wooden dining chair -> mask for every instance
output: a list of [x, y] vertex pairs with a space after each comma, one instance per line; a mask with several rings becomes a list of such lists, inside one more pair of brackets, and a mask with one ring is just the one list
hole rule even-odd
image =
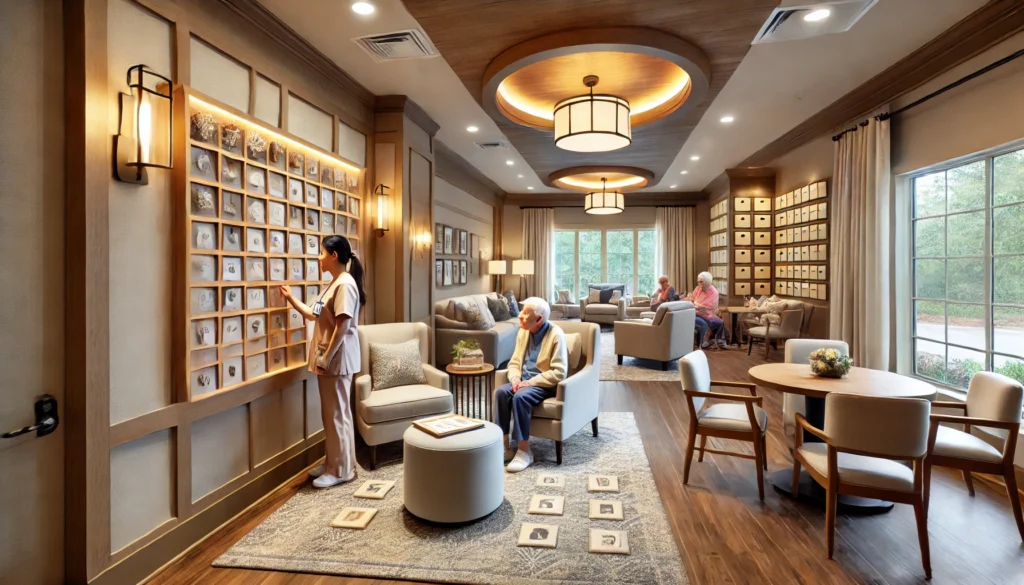
[[[697, 435], [701, 437], [698, 462], [702, 462], [705, 452], [753, 459], [755, 463], [759, 498], [764, 501], [764, 472], [767, 468], [765, 439], [768, 419], [767, 412], [761, 407], [763, 398], [756, 395], [756, 384], [747, 382], [712, 381], [706, 355], [702, 350], [697, 350], [678, 360], [681, 384], [690, 414], [690, 421], [686, 457], [684, 464], [684, 484], [688, 483], [689, 472]], [[707, 437], [713, 437], [753, 442], [754, 455], [705, 448]], [[709, 392], [713, 386], [747, 388], [751, 396]], [[704, 406], [708, 398], [728, 402]]]
[[[961, 470], [970, 495], [974, 496], [972, 472], [1003, 475], [1011, 506], [1020, 535], [1024, 542], [1024, 519], [1014, 471], [1014, 457], [1024, 401], [1024, 387], [1014, 379], [993, 372], [977, 372], [972, 377], [965, 402], [932, 402], [933, 408], [951, 408], [963, 411], [963, 416], [932, 414], [929, 433], [928, 456], [925, 461], [925, 506], [928, 506], [931, 468], [937, 465]], [[970, 433], [971, 425], [1006, 431], [1001, 452], [985, 441]], [[964, 425], [963, 431], [940, 425], [940, 423]]]
[[774, 327], [769, 324], [764, 326], [750, 327], [745, 331], [748, 338], [748, 355], [751, 354], [753, 344], [755, 339], [762, 339], [765, 347], [765, 359], [768, 359], [771, 342], [799, 338], [804, 315], [803, 309], [787, 309], [782, 312], [780, 325]]
[[[903, 398], [887, 398], [837, 393], [830, 393], [825, 400], [824, 430], [814, 427], [800, 414], [796, 414], [797, 430], [805, 430], [824, 442], [803, 442], [803, 433], [796, 432], [792, 484], [792, 493], [797, 494], [802, 465], [813, 479], [826, 489], [826, 545], [828, 558], [833, 559], [837, 501], [840, 494], [885, 500], [913, 505], [915, 513], [923, 567], [927, 579], [931, 578], [930, 558], [924, 497], [924, 460], [927, 454], [930, 404], [927, 400]], [[913, 470], [907, 467], [902, 462], [912, 462]]]

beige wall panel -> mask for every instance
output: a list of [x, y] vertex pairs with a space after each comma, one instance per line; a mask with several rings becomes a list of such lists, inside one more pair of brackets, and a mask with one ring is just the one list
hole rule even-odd
[[252, 115], [275, 127], [280, 127], [280, 120], [281, 90], [279, 85], [260, 75], [257, 75], [255, 89], [255, 109]]
[[[0, 315], [0, 429], [5, 431], [31, 424], [35, 395], [50, 392], [64, 405], [64, 104], [62, 3], [58, 0], [0, 1], [0, 95], [2, 130], [0, 134], [0, 247], [5, 255], [0, 263], [0, 281], [5, 283]], [[64, 447], [66, 423], [52, 434], [39, 439], [32, 435], [3, 440], [0, 449], [0, 581], [14, 583], [59, 583], [64, 581]]]
[[473, 257], [438, 255], [439, 259], [450, 258], [466, 259], [471, 267], [471, 272], [467, 278], [467, 284], [447, 287], [435, 287], [435, 300], [470, 294], [492, 291], [494, 278], [486, 275], [486, 262], [481, 260], [481, 256], [490, 259], [492, 254], [493, 212], [490, 206], [462, 190], [439, 178], [435, 178], [434, 222], [461, 229], [481, 237], [482, 254], [473, 250]]
[[244, 405], [192, 423], [191, 448], [191, 491], [191, 499], [195, 501], [248, 471], [249, 467], [249, 428], [248, 407]]
[[250, 76], [249, 69], [198, 39], [191, 38], [190, 75], [191, 86], [201, 92], [241, 111], [249, 112]]
[[321, 414], [321, 404], [319, 394], [318, 378], [315, 376], [310, 376], [306, 381], [305, 391], [306, 395], [306, 436], [309, 437], [324, 429]]
[[269, 394], [251, 403], [254, 461], [259, 464], [285, 450], [303, 439], [303, 413], [302, 383], [301, 381], [289, 387]]
[[407, 298], [409, 303], [410, 321], [422, 321], [429, 325], [433, 313], [430, 295], [424, 292], [430, 291], [434, 281], [434, 273], [429, 244], [417, 244], [417, 238], [420, 234], [429, 235], [433, 233], [433, 225], [431, 221], [432, 187], [434, 176], [432, 162], [417, 152], [412, 152], [411, 157], [410, 179], [408, 192], [411, 206], [409, 235], [410, 249], [410, 267]]
[[326, 113], [293, 94], [288, 94], [288, 126], [287, 131], [329, 152], [333, 150], [333, 140], [332, 117]]
[[776, 171], [776, 191], [774, 195], [779, 195], [816, 181], [829, 179], [833, 176], [834, 154], [834, 145], [830, 135], [821, 137], [802, 146], [779, 158], [767, 165]]
[[354, 163], [358, 165], [365, 166], [366, 154], [366, 136], [358, 131], [339, 121], [338, 128], [338, 154]]
[[111, 449], [110, 473], [111, 503], [111, 545], [114, 552], [131, 543], [174, 516], [174, 444], [170, 430], [162, 430]]
[[[170, 170], [150, 170], [148, 185], [133, 185], [111, 179], [109, 197], [110, 292], [110, 393], [111, 423], [123, 421], [170, 404], [172, 397], [170, 366], [172, 269], [168, 260], [171, 256], [172, 205]], [[127, 91], [126, 76], [129, 67], [143, 62], [162, 75], [171, 75], [173, 29], [169, 23], [127, 0], [111, 0], [108, 12], [109, 133], [114, 136], [118, 129], [118, 93]]]
[[[507, 270], [511, 272], [512, 260], [521, 258], [522, 252], [522, 238], [523, 210], [518, 206], [505, 204], [502, 216], [502, 259], [507, 261]], [[501, 278], [501, 291], [514, 290], [518, 296], [520, 280], [518, 276], [507, 274]]]
[[[401, 321], [401, 318], [395, 316], [396, 282], [400, 267], [396, 267], [395, 247], [400, 239], [398, 234], [400, 225], [395, 218], [396, 211], [399, 207], [394, 200], [400, 197], [399, 186], [397, 145], [393, 143], [379, 143], [375, 144], [375, 157], [374, 182], [390, 187], [392, 213], [390, 233], [379, 236], [372, 228], [369, 232], [374, 250], [374, 300], [375, 322], [381, 323]], [[377, 205], [375, 197], [371, 193], [367, 198], [365, 217], [372, 227], [377, 225]]]

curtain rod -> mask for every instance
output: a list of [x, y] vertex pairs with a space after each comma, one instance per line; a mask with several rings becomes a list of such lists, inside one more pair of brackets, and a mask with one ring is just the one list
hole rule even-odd
[[[894, 116], [909, 110], [961, 85], [1010, 62], [1020, 57], [1024, 56], [1024, 49], [1021, 49], [989, 65], [959, 79], [891, 113], [882, 113], [874, 117], [876, 120], [883, 121], [887, 120]], [[845, 133], [856, 131], [858, 127], [854, 127], [845, 130], [834, 136], [832, 141], [838, 141]], [[857, 125], [861, 127], [868, 125], [868, 119]]]

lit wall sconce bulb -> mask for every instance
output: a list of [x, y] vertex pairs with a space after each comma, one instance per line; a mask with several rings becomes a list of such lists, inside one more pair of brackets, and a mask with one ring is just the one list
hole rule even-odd
[[119, 93], [119, 129], [114, 138], [114, 148], [116, 159], [116, 178], [122, 181], [138, 184], [148, 184], [147, 168], [173, 168], [173, 84], [170, 79], [158, 74], [145, 65], [135, 65], [127, 71], [127, 83], [130, 93]]
[[389, 231], [390, 225], [391, 205], [390, 196], [387, 192], [391, 188], [383, 184], [379, 184], [374, 191], [376, 199], [376, 212], [375, 225], [374, 229], [378, 236], [382, 236]]

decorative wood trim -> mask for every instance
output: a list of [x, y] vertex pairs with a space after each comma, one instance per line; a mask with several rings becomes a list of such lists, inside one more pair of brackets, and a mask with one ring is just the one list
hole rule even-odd
[[[704, 192], [654, 193], [629, 193], [625, 197], [625, 207], [687, 206], [695, 205], [706, 201], [707, 197]], [[506, 205], [525, 207], [583, 207], [584, 193], [546, 193], [544, 194], [508, 194], [505, 201]]]
[[1017, 0], [992, 0], [985, 5], [917, 50], [839, 99], [745, 159], [738, 166], [764, 166], [793, 150], [821, 136], [831, 133], [858, 118], [874, 111], [958, 65], [1024, 30], [1024, 4]]
[[65, 152], [66, 175], [65, 228], [65, 378], [67, 386], [64, 405], [65, 435], [65, 577], [68, 583], [86, 583], [110, 564], [110, 529], [109, 368], [109, 195], [111, 171], [111, 133], [108, 127], [107, 0], [66, 0], [64, 4]]
[[776, 174], [776, 169], [768, 167], [750, 167], [746, 168], [736, 168], [726, 169], [725, 173], [729, 179], [755, 178], [774, 178]]
[[440, 127], [418, 104], [406, 96], [402, 95], [386, 95], [384, 96], [377, 96], [374, 107], [375, 112], [380, 113], [401, 113], [407, 116], [425, 131], [433, 139]]
[[492, 207], [498, 206], [505, 192], [495, 183], [483, 174], [461, 156], [453, 151], [439, 140], [435, 140], [435, 176], [459, 188]]
[[178, 517], [172, 517], [156, 527], [146, 534], [111, 555], [111, 562], [115, 564], [162, 536], [180, 524]]

